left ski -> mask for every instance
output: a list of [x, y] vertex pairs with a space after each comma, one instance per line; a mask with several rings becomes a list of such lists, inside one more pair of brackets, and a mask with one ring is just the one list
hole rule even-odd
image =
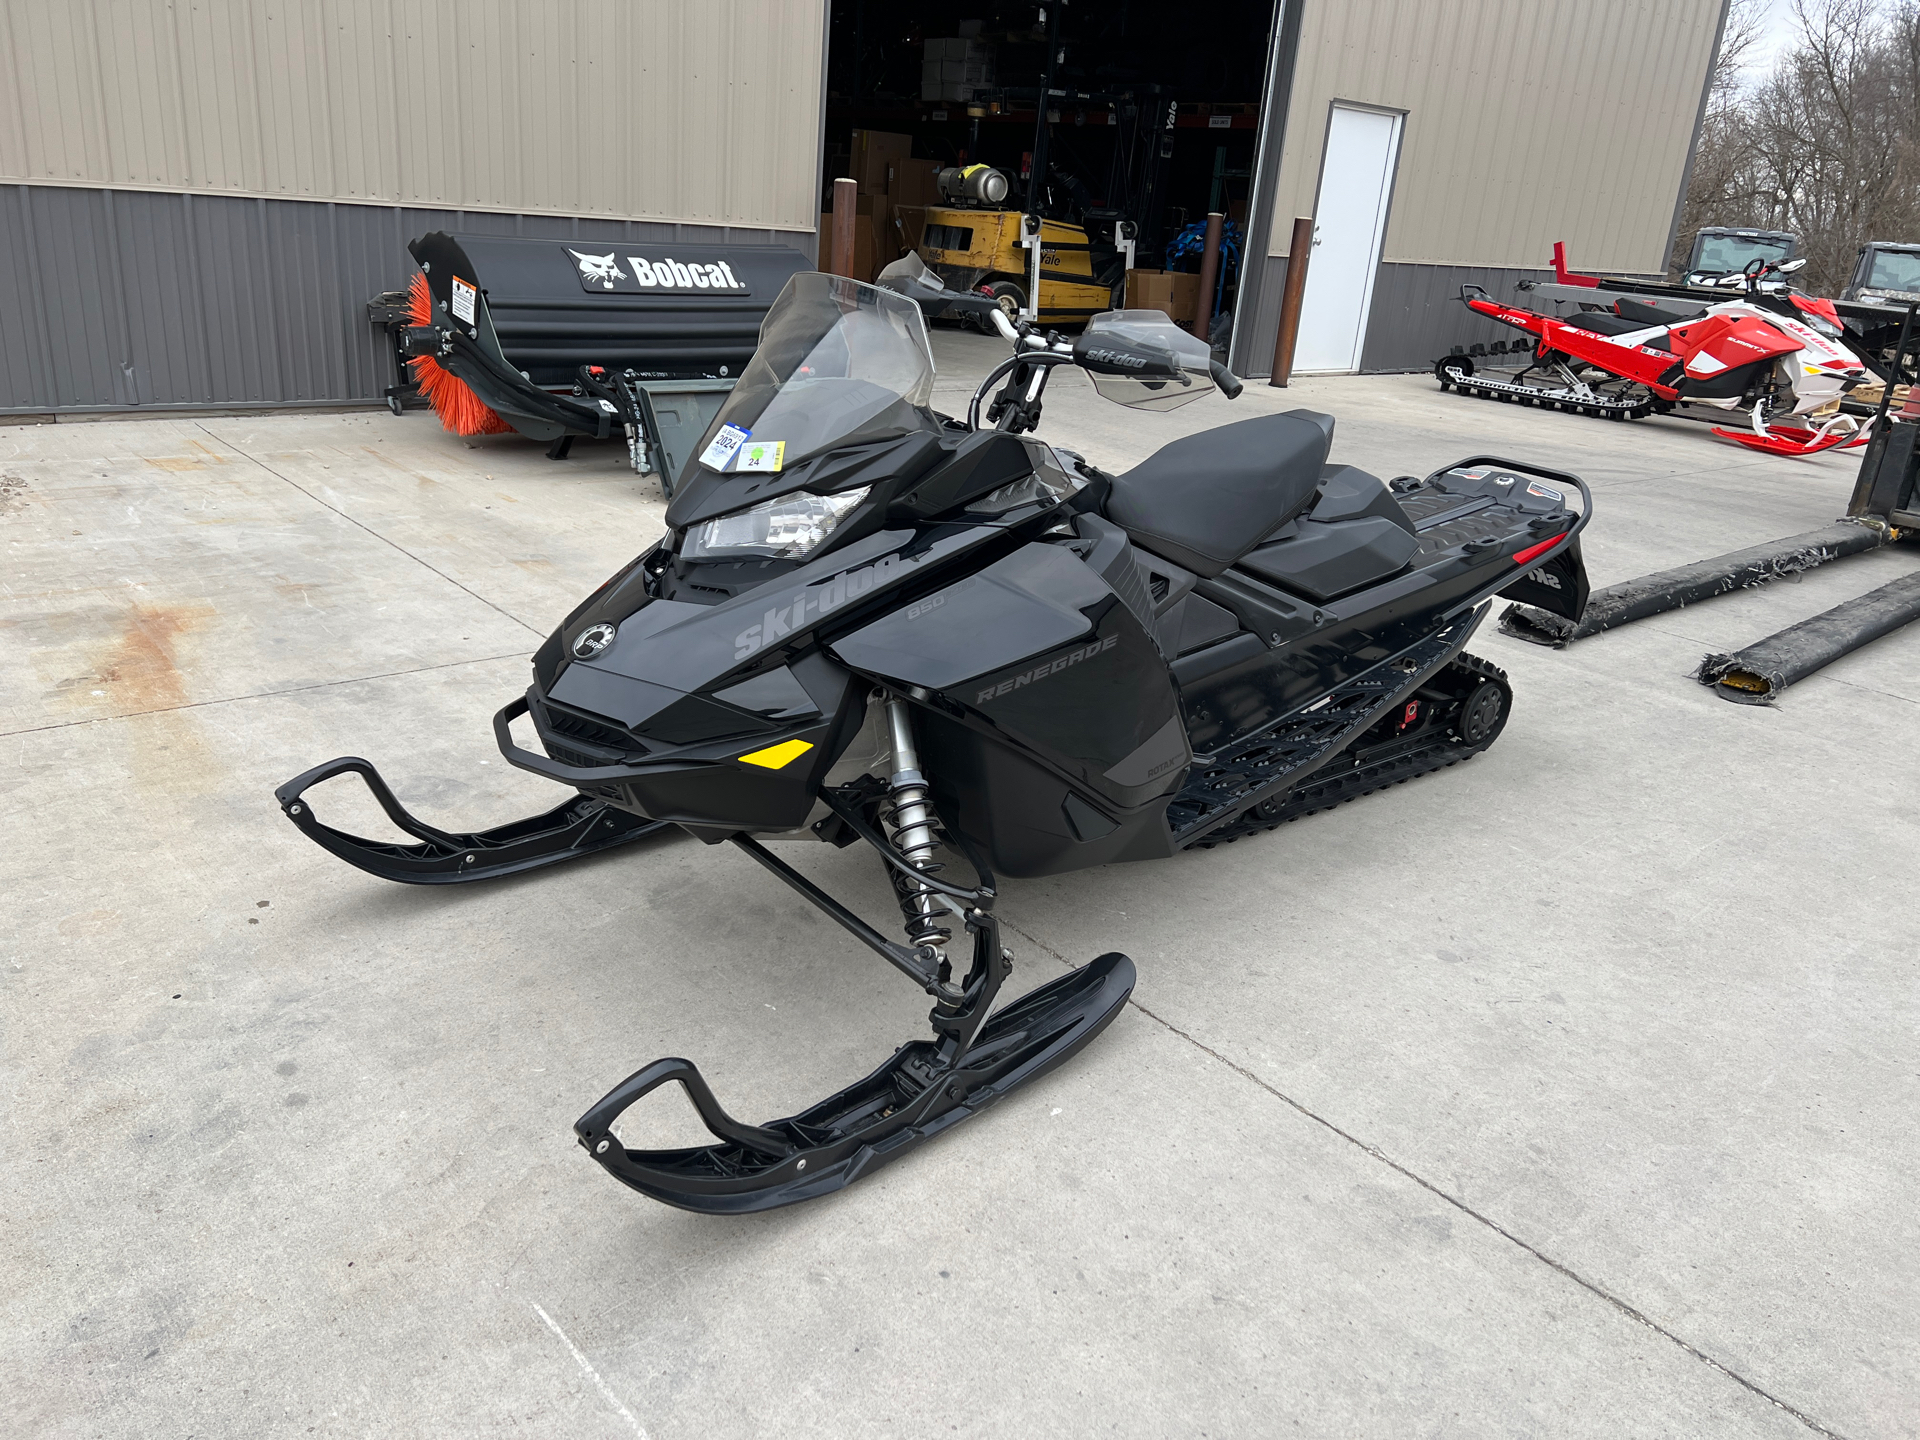
[[[341, 757], [304, 772], [274, 791], [284, 813], [314, 842], [349, 863], [380, 878], [411, 884], [465, 883], [533, 869], [611, 848], [669, 827], [580, 794], [549, 811], [479, 832], [445, 832], [418, 820], [399, 801], [371, 763], [357, 757]], [[394, 826], [418, 838], [416, 844], [370, 841], [320, 822], [303, 794], [315, 785], [347, 773], [359, 774]]]
[[[844, 1188], [1060, 1064], [1098, 1035], [1122, 1009], [1135, 983], [1135, 966], [1124, 954], [1110, 953], [1047, 983], [987, 1019], [1001, 982], [1012, 969], [992, 914], [974, 907], [965, 918], [975, 942], [974, 964], [959, 1004], [938, 1003], [930, 1016], [937, 1039], [908, 1043], [866, 1078], [796, 1115], [757, 1126], [739, 1123], [720, 1106], [694, 1063], [677, 1057], [656, 1060], [614, 1088], [575, 1123], [578, 1141], [613, 1177], [648, 1197], [692, 1212], [742, 1215], [814, 1199]], [[649, 1152], [627, 1148], [611, 1130], [620, 1115], [652, 1090], [677, 1080], [718, 1144], [688, 1149]]]

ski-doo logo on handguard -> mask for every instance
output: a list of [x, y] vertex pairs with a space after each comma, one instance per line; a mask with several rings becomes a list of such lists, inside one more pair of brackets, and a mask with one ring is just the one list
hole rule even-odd
[[[789, 603], [768, 608], [760, 623], [750, 626], [736, 637], [734, 660], [743, 660], [769, 645], [805, 627], [810, 619], [816, 620], [864, 596], [926, 560], [926, 555], [908, 557], [888, 555], [871, 565], [840, 574], [823, 583], [809, 586], [796, 593]], [[922, 601], [922, 611], [933, 607]]]
[[584, 255], [569, 248], [568, 253], [573, 256], [579, 267], [583, 281], [599, 282], [607, 290], [613, 290], [615, 280], [627, 279], [626, 273], [620, 269], [614, 251], [601, 256]]
[[1096, 640], [995, 685], [986, 687], [977, 693], [975, 704], [981, 705], [995, 698], [1049, 677], [1115, 647], [1120, 637], [1115, 633], [1102, 640]]
[[575, 639], [571, 648], [573, 654], [576, 658], [584, 660], [596, 657], [608, 648], [616, 637], [615, 627], [606, 623], [599, 623], [588, 628]]
[[1144, 357], [1102, 348], [1090, 348], [1085, 352], [1089, 358], [1102, 363], [1138, 369], [1143, 368], [1148, 364], [1148, 360]]

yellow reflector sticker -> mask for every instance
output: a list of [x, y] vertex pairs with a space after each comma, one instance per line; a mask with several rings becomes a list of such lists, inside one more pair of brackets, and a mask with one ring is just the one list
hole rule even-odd
[[737, 757], [740, 762], [775, 770], [781, 769], [795, 759], [814, 748], [811, 742], [795, 739], [761, 750]]

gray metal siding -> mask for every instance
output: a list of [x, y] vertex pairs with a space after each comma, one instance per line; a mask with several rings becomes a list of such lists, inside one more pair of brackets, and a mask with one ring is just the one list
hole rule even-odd
[[[1518, 332], [1469, 312], [1458, 299], [1462, 285], [1478, 285], [1497, 300], [1526, 303], [1515, 287], [1520, 280], [1550, 280], [1551, 271], [1520, 268], [1427, 265], [1384, 262], [1378, 269], [1360, 367], [1364, 373], [1424, 371], [1454, 346], [1514, 339]], [[1269, 257], [1261, 289], [1259, 311], [1248, 323], [1245, 378], [1269, 378], [1287, 262], [1285, 257]]]
[[1462, 285], [1471, 284], [1481, 287], [1497, 300], [1512, 301], [1517, 297], [1513, 286], [1522, 279], [1551, 279], [1551, 271], [1516, 268], [1429, 265], [1385, 262], [1378, 269], [1360, 367], [1363, 372], [1425, 370], [1455, 345], [1514, 339], [1520, 332], [1470, 312], [1458, 299]]
[[812, 231], [818, 216], [816, 167], [826, 0], [191, 0], [0, 0], [0, 181], [419, 206]]
[[1292, 217], [1312, 213], [1329, 106], [1335, 100], [1406, 111], [1407, 118], [1383, 258], [1400, 263], [1505, 267], [1544, 264], [1555, 240], [1567, 240], [1578, 264], [1618, 272], [1662, 268], [1666, 240], [1720, 23], [1723, 0], [1345, 0], [1306, 5], [1269, 242], [1270, 253], [1286, 250]]
[[597, 241], [673, 240], [788, 245], [812, 255], [814, 237], [780, 230], [71, 187], [5, 184], [0, 188], [0, 413], [362, 402], [375, 400], [392, 379], [389, 343], [367, 321], [364, 305], [374, 294], [404, 286], [415, 269], [404, 244], [431, 229]]
[[1257, 288], [1252, 295], [1251, 313], [1243, 312], [1235, 316], [1235, 351], [1242, 356], [1241, 367], [1236, 373], [1243, 378], [1270, 378], [1288, 261], [1285, 256], [1269, 256], [1266, 260]]

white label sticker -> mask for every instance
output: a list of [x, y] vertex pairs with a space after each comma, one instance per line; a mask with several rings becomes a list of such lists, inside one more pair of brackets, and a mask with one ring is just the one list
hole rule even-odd
[[699, 458], [701, 464], [717, 471], [726, 469], [728, 464], [739, 449], [750, 437], [750, 431], [736, 425], [728, 424], [722, 427]]
[[472, 326], [475, 320], [477, 288], [456, 276], [451, 279], [451, 310], [455, 317], [462, 322]]
[[1231, 128], [1232, 124], [1231, 115], [1211, 115], [1209, 119], [1209, 127], [1214, 129]]
[[748, 444], [741, 450], [735, 469], [742, 472], [751, 471], [779, 472], [783, 467], [784, 441]]

